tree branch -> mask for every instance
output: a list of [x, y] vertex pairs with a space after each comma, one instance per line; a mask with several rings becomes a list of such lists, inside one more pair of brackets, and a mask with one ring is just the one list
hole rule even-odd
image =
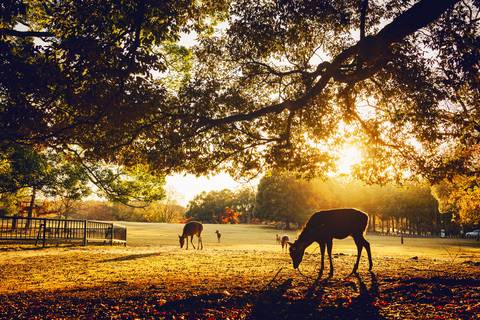
[[[383, 56], [388, 52], [391, 45], [401, 41], [406, 37], [431, 23], [460, 0], [421, 0], [384, 27], [376, 36], [368, 36], [341, 52], [330, 64], [324, 63], [321, 64], [322, 68], [321, 77], [317, 83], [302, 97], [294, 101], [285, 101], [281, 103], [265, 107], [247, 114], [239, 114], [223, 118], [215, 119], [204, 118], [203, 121], [211, 125], [219, 125], [239, 121], [247, 121], [272, 113], [280, 113], [287, 109], [291, 111], [299, 110], [321, 93], [328, 83], [347, 60], [358, 55], [365, 61], [367, 65], [376, 66], [365, 72], [364, 76], [358, 76], [358, 80], [350, 79], [353, 81], [359, 81], [373, 75], [381, 66], [389, 61], [389, 57]], [[383, 57], [382, 61], [376, 61]]]
[[42, 37], [40, 38], [48, 37], [52, 37], [55, 35], [54, 34], [50, 32], [36, 31], [21, 31], [4, 28], [0, 28], [0, 34], [17, 37], [23, 38], [32, 37]]

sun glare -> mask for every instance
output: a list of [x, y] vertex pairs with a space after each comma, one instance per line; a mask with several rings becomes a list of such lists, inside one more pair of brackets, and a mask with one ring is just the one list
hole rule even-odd
[[338, 173], [341, 174], [349, 174], [351, 171], [352, 166], [359, 162], [361, 159], [361, 153], [354, 147], [349, 147], [339, 152], [340, 154], [340, 161], [338, 167]]

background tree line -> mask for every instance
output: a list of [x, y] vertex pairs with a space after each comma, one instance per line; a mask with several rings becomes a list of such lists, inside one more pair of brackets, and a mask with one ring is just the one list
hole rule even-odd
[[[439, 208], [439, 201], [434, 196], [431, 187], [426, 184], [412, 181], [400, 187], [389, 184], [384, 186], [374, 185], [367, 185], [346, 175], [336, 177], [325, 180], [317, 179], [309, 182], [296, 179], [294, 174], [280, 174], [275, 172], [262, 178], [255, 189], [246, 186], [235, 191], [226, 189], [221, 191], [203, 192], [190, 201], [187, 207], [186, 217], [209, 223], [222, 223], [222, 218], [232, 212], [238, 216], [237, 220], [229, 221], [234, 223], [238, 221], [244, 223], [251, 221], [258, 223], [274, 223], [283, 228], [301, 227], [313, 212], [334, 208], [354, 207], [367, 212], [370, 216], [369, 231], [387, 233], [405, 231], [414, 234], [430, 234], [439, 235], [442, 228], [449, 234], [461, 235], [461, 223], [466, 223], [466, 228], [475, 226], [460, 216], [459, 211], [452, 206]], [[445, 199], [441, 199], [440, 203], [444, 203]]]

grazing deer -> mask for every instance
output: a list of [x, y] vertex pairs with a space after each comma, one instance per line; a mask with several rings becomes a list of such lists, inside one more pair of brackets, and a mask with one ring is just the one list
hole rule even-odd
[[179, 235], [179, 237], [180, 247], [183, 248], [184, 243], [187, 238], [186, 249], [188, 249], [188, 239], [189, 235], [191, 237], [191, 241], [190, 241], [194, 249], [195, 249], [195, 247], [193, 243], [193, 236], [197, 234], [198, 240], [198, 249], [200, 249], [200, 243], [201, 245], [201, 249], [203, 249], [203, 243], [201, 237], [201, 233], [203, 230], [203, 226], [200, 222], [192, 221], [187, 223], [184, 227], [182, 236]]
[[220, 243], [221, 234], [217, 229], [215, 232], [217, 235], [218, 242]]
[[321, 267], [317, 280], [320, 279], [324, 269], [324, 260], [325, 246], [326, 244], [330, 262], [330, 270], [329, 275], [333, 277], [333, 267], [331, 254], [332, 250], [333, 238], [339, 239], [343, 239], [349, 236], [352, 236], [357, 247], [357, 260], [353, 269], [352, 274], [356, 274], [358, 267], [360, 258], [363, 247], [366, 249], [369, 261], [369, 270], [371, 270], [373, 265], [371, 256], [370, 245], [364, 237], [364, 233], [367, 226], [368, 220], [367, 214], [355, 209], [336, 209], [338, 210], [321, 211], [313, 214], [304, 227], [298, 238], [293, 244], [289, 242], [290, 248], [290, 255], [292, 259], [294, 268], [297, 269], [302, 260], [305, 249], [314, 242], [319, 243], [321, 250]]
[[277, 233], [276, 235], [276, 244], [280, 244], [281, 243], [281, 239]]
[[288, 243], [290, 239], [288, 235], [284, 235], [283, 237], [282, 235], [281, 242], [282, 248], [282, 252], [284, 251], [284, 247], [285, 247], [285, 251], [286, 251], [288, 246], [287, 247], [287, 243]]

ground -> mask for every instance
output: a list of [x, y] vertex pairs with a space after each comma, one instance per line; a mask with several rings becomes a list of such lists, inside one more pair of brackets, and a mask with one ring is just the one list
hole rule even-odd
[[[311, 246], [298, 271], [293, 269], [290, 258], [274, 241], [272, 245], [254, 247], [248, 243], [243, 250], [239, 244], [217, 244], [213, 232], [204, 238], [204, 250], [182, 250], [172, 241], [165, 244], [140, 245], [144, 240], [133, 241], [128, 247], [116, 246], [90, 245], [86, 247], [65, 245], [51, 246], [44, 249], [26, 245], [0, 245], [0, 318], [5, 319], [480, 319], [480, 273], [478, 244], [472, 247], [459, 243], [457, 252], [443, 243], [436, 255], [406, 255], [392, 249], [384, 238], [366, 237], [372, 244], [374, 268], [370, 273], [366, 257], [362, 257], [358, 274], [350, 275], [357, 256], [350, 244], [334, 244], [334, 276], [329, 278], [327, 269], [319, 282], [315, 284], [319, 261], [318, 246]], [[222, 236], [229, 235], [226, 229]]]

